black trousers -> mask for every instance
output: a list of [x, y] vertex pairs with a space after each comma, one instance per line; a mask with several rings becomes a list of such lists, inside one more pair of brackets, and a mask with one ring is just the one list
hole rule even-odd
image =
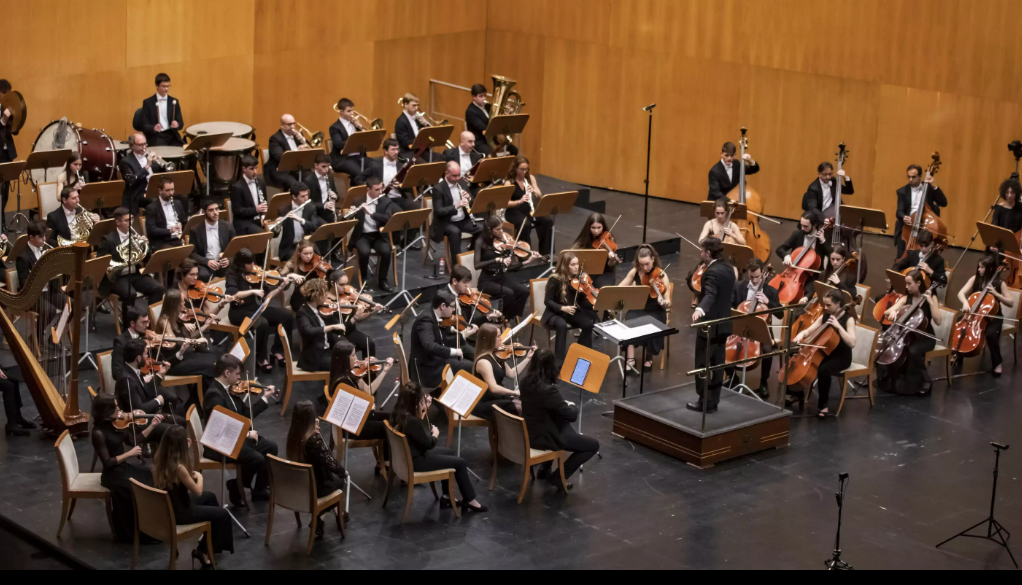
[[[561, 442], [563, 446], [558, 448], [572, 453], [564, 463], [564, 472], [565, 480], [569, 478], [583, 465], [599, 452], [600, 446], [597, 439], [577, 433], [570, 425], [561, 431]], [[553, 461], [540, 464], [540, 469], [549, 471], [552, 466]]]
[[[455, 469], [455, 479], [463, 502], [470, 502], [476, 499], [476, 494], [472, 485], [465, 460], [456, 456], [454, 451], [446, 448], [437, 447], [428, 452], [425, 456], [413, 458], [413, 469], [417, 472], [437, 471], [443, 469]], [[444, 496], [450, 496], [447, 482], [442, 482]]]
[[[718, 335], [712, 338], [708, 338], [702, 335], [697, 335], [695, 354], [695, 369], [706, 368], [706, 351], [709, 344], [710, 366], [719, 365], [725, 363], [726, 335]], [[697, 375], [696, 386], [700, 399], [705, 400], [708, 407], [718, 407], [724, 375], [723, 370], [715, 370], [711, 375], [707, 393], [706, 377]]]
[[999, 319], [991, 319], [988, 322], [985, 332], [986, 343], [991, 355], [992, 367], [994, 369], [1003, 363], [1003, 360], [1000, 345], [1000, 341], [1002, 326], [1003, 322]]
[[[272, 342], [272, 352], [277, 353], [283, 353], [283, 347], [280, 337], [277, 333], [278, 326], [283, 325], [286, 332], [291, 333], [293, 329], [294, 314], [287, 310], [273, 306], [268, 306], [256, 324], [257, 360], [262, 361], [268, 358], [271, 335], [275, 338]], [[239, 327], [247, 315], [236, 311], [231, 311], [228, 316], [231, 324]]]
[[467, 216], [460, 221], [448, 223], [442, 236], [446, 236], [449, 243], [452, 255], [452, 264], [457, 261], [457, 256], [464, 251], [462, 247], [462, 234], [467, 233], [472, 234], [472, 238], [469, 242], [468, 249], [473, 249], [477, 237], [482, 231], [482, 224]]
[[[419, 369], [416, 364], [416, 356], [411, 356], [411, 362], [409, 365], [409, 374], [411, 381], [416, 382], [426, 388], [436, 388], [440, 385], [442, 372], [442, 366], [437, 372], [434, 378], [427, 373], [424, 379], [420, 379], [419, 373]], [[463, 370], [471, 373], [473, 365], [472, 362], [459, 358], [451, 357], [444, 361], [450, 366], [454, 374]]]
[[255, 219], [239, 219], [234, 221], [234, 226], [238, 236], [265, 233], [265, 230], [257, 224]]
[[569, 338], [568, 330], [580, 327], [579, 344], [588, 348], [592, 348], [593, 342], [593, 328], [598, 319], [596, 312], [591, 309], [579, 306], [574, 316], [564, 313], [558, 313], [549, 317], [548, 326], [556, 332], [555, 348], [555, 356], [562, 361], [566, 355]]
[[370, 254], [374, 249], [379, 255], [379, 262], [377, 268], [378, 279], [381, 285], [387, 282], [387, 276], [390, 270], [392, 258], [392, 248], [387, 236], [378, 232], [363, 232], [354, 243], [356, 249], [358, 253], [360, 273], [363, 280], [368, 280]]
[[500, 300], [503, 314], [509, 319], [523, 316], [530, 294], [528, 285], [511, 279], [506, 273], [502, 275], [481, 277], [479, 281], [479, 287], [481, 291], [496, 300]]
[[227, 271], [227, 267], [219, 269], [215, 272], [211, 271], [206, 264], [201, 264], [198, 266], [199, 274], [199, 280], [201, 280], [208, 283], [212, 277], [224, 277]]
[[350, 175], [350, 186], [357, 186], [363, 183], [358, 180], [362, 172], [362, 156], [343, 156], [340, 165], [331, 165], [334, 171]]
[[[268, 475], [268, 467], [264, 458], [268, 455], [278, 455], [278, 445], [260, 435], [257, 442], [247, 438], [236, 460], [227, 458], [226, 463], [238, 463], [241, 467], [241, 480], [238, 488], [252, 487], [252, 480], [255, 479], [254, 490], [259, 491], [269, 488]], [[204, 449], [204, 456], [208, 459], [218, 462], [225, 460], [222, 455], [210, 449]]]
[[818, 397], [818, 409], [822, 410], [829, 407], [829, 398], [832, 386], [833, 377], [839, 375], [851, 365], [851, 355], [843, 357], [831, 354], [822, 361], [818, 369], [817, 385]]
[[[191, 496], [191, 506], [184, 510], [175, 510], [175, 519], [178, 525], [194, 524], [209, 521], [211, 525], [212, 547], [214, 553], [218, 554], [226, 551], [234, 553], [232, 520], [228, 511], [219, 505], [216, 494], [206, 491], [199, 497]], [[205, 534], [199, 542], [199, 550], [205, 553]]]
[[505, 219], [513, 224], [516, 234], [521, 233], [520, 240], [524, 242], [531, 242], [531, 235], [534, 228], [538, 235], [538, 248], [533, 249], [541, 254], [551, 254], [554, 234], [554, 222], [550, 217], [532, 218], [529, 214], [528, 205], [506, 209]]
[[129, 281], [130, 283], [130, 290], [146, 295], [149, 306], [159, 302], [164, 298], [165, 288], [153, 278], [147, 276], [135, 274], [137, 275], [124, 275], [118, 276], [111, 286], [111, 293], [117, 295], [121, 300], [121, 302], [133, 307], [135, 301], [133, 295], [129, 297]]
[[10, 379], [0, 379], [0, 392], [2, 395], [7, 424], [12, 426], [18, 424], [22, 420], [21, 409], [23, 405], [18, 382]]
[[[370, 336], [358, 329], [356, 325], [350, 321], [346, 323], [346, 331], [343, 335], [346, 339], [354, 345], [363, 360], [369, 355], [376, 356], [376, 346], [375, 342]], [[329, 371], [329, 366], [325, 369]]]

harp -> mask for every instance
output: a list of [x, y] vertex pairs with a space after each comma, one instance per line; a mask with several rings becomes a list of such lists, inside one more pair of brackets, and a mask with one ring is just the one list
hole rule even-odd
[[[17, 294], [0, 289], [0, 328], [13, 354], [40, 414], [45, 428], [56, 435], [67, 429], [73, 436], [87, 433], [89, 416], [79, 410], [78, 389], [78, 361], [80, 328], [82, 309], [82, 281], [85, 261], [89, 251], [89, 244], [77, 243], [71, 246], [53, 249], [42, 255]], [[71, 309], [65, 326], [70, 342], [70, 355], [64, 346], [58, 343], [59, 358], [39, 360], [22, 336], [11, 317], [15, 312], [40, 312], [39, 304], [61, 291], [59, 278], [66, 275], [68, 279], [63, 291], [67, 293]], [[56, 375], [43, 364], [59, 361], [65, 365]], [[51, 346], [50, 335], [41, 335], [40, 338], [47, 347]], [[38, 324], [48, 327], [48, 321], [40, 320]]]

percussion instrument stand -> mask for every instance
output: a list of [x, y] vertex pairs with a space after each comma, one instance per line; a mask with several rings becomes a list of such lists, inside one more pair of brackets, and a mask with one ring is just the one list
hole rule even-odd
[[348, 451], [348, 438], [342, 431], [342, 439], [344, 442], [344, 455], [346, 488], [345, 499], [345, 513], [350, 512], [350, 502], [351, 488], [353, 487], [359, 491], [362, 495], [366, 497], [368, 501], [372, 501], [372, 497], [351, 480], [351, 475], [347, 468], [349, 464]]
[[98, 366], [90, 349], [89, 338], [90, 320], [91, 314], [90, 307], [84, 306], [84, 320], [86, 325], [85, 332], [85, 351], [78, 360], [78, 364], [81, 365], [85, 360], [92, 364], [93, 368], [98, 371]]
[[[958, 537], [983, 539], [992, 541], [1001, 546], [1006, 550], [1017, 570], [1018, 565], [1007, 543], [1010, 534], [994, 517], [994, 512], [999, 471], [999, 458], [1001, 451], [1009, 450], [1009, 446], [991, 442], [995, 450], [995, 465], [993, 473], [993, 482], [989, 517], [981, 522], [936, 545], [936, 549]], [[987, 532], [985, 536], [968, 534], [966, 533], [987, 524]]]
[[838, 520], [835, 547], [831, 560], [825, 561], [826, 568], [831, 571], [849, 571], [854, 570], [852, 566], [841, 560], [840, 539], [841, 534], [843, 506], [848, 480], [848, 473], [839, 474], [839, 490], [835, 495], [838, 507]]
[[[228, 500], [225, 495], [226, 485], [226, 456], [221, 454], [221, 497], [222, 507], [226, 510], [234, 524], [244, 533], [247, 538], [251, 538], [250, 534], [242, 523], [233, 515], [228, 506]], [[237, 488], [242, 492], [242, 496], [244, 499], [244, 486], [239, 483]], [[240, 468], [237, 473], [240, 479]]]

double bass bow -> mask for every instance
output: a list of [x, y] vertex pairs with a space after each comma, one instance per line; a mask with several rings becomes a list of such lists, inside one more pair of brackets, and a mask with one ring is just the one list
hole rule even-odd
[[[874, 364], [897, 369], [902, 365], [907, 357], [906, 350], [911, 341], [913, 335], [919, 335], [936, 338], [922, 330], [927, 327], [929, 321], [920, 309], [924, 303], [929, 301], [923, 293], [916, 301], [902, 309], [890, 328], [881, 334], [875, 354]], [[946, 278], [938, 278], [933, 280], [928, 288], [928, 292], [932, 294], [938, 289], [946, 285]]]
[[791, 304], [804, 296], [804, 289], [810, 273], [818, 273], [822, 265], [823, 260], [816, 251], [816, 245], [820, 240], [824, 231], [833, 226], [833, 219], [826, 219], [821, 227], [812, 233], [810, 245], [797, 248], [791, 253], [791, 266], [787, 268], [770, 282], [771, 286], [778, 290], [780, 301], [784, 304]]
[[919, 233], [924, 229], [930, 231], [936, 239], [938, 235], [947, 237], [947, 229], [945, 225], [931, 207], [927, 201], [931, 182], [939, 170], [942, 163], [940, 159], [939, 152], [935, 152], [932, 156], [933, 161], [926, 170], [923, 186], [923, 196], [919, 210], [910, 216], [911, 222], [903, 226], [902, 233], [902, 238], [905, 243], [905, 251], [899, 260], [905, 257], [910, 250], [916, 250], [920, 248], [917, 241]]

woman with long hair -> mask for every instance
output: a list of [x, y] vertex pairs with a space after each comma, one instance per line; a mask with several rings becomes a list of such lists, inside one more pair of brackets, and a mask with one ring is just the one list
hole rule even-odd
[[[323, 498], [344, 487], [346, 472], [342, 465], [335, 459], [320, 432], [320, 424], [312, 402], [302, 401], [296, 404], [293, 414], [286, 445], [286, 456], [288, 460], [311, 465], [313, 469], [316, 483], [317, 497]], [[318, 519], [315, 531], [317, 538], [322, 538], [324, 531], [324, 523], [321, 515]], [[332, 507], [321, 513], [330, 511]]]
[[[215, 555], [225, 551], [234, 552], [232, 520], [228, 511], [219, 505], [215, 494], [204, 490], [203, 474], [191, 470], [191, 442], [184, 427], [173, 427], [164, 434], [153, 460], [153, 486], [168, 493], [178, 526], [206, 522], [211, 522], [212, 548]], [[204, 569], [212, 567], [211, 559], [207, 558], [204, 534], [192, 554], [192, 558], [200, 563]]]
[[210, 315], [216, 315], [225, 303], [234, 300], [227, 296], [219, 302], [209, 301], [206, 297], [196, 301], [189, 299], [189, 292], [199, 281], [199, 267], [196, 261], [191, 258], [185, 258], [174, 273], [177, 278], [177, 288], [181, 295], [184, 307], [189, 312], [197, 311]]
[[475, 491], [468, 473], [467, 462], [449, 449], [437, 446], [439, 431], [436, 426], [428, 425], [424, 419], [433, 399], [429, 395], [422, 392], [418, 384], [410, 383], [401, 388], [396, 405], [391, 417], [391, 426], [398, 432], [404, 434], [407, 439], [414, 471], [419, 472], [435, 471], [445, 469], [454, 469], [456, 482], [462, 498], [461, 502], [452, 501], [447, 482], [442, 482], [443, 494], [440, 504], [441, 509], [460, 505], [463, 511], [469, 513], [482, 513], [489, 510], [477, 501]]
[[598, 319], [596, 311], [587, 298], [572, 286], [572, 280], [580, 278], [581, 268], [579, 260], [573, 253], [565, 251], [560, 255], [554, 274], [548, 279], [544, 300], [546, 308], [542, 318], [542, 325], [556, 333], [556, 357], [562, 361], [566, 355], [570, 329], [577, 328], [581, 330], [578, 343], [592, 349], [593, 341], [593, 329]]
[[[226, 277], [226, 293], [234, 299], [230, 306], [229, 319], [232, 325], [240, 326], [246, 317], [251, 318], [260, 307], [267, 292], [258, 285], [250, 283], [246, 280], [246, 276], [254, 273], [255, 259], [250, 249], [244, 248], [235, 255]], [[278, 326], [283, 325], [285, 332], [290, 333], [293, 328], [294, 318], [291, 312], [276, 306], [267, 306], [256, 324], [256, 344], [257, 362], [264, 373], [272, 373], [273, 366], [269, 358], [270, 350], [269, 346], [272, 342], [273, 357], [279, 365], [284, 365], [283, 348], [280, 336], [276, 334]]]
[[[647, 244], [642, 244], [637, 251], [632, 268], [621, 282], [619, 286], [642, 286], [642, 277], [651, 275], [655, 269], [661, 269], [661, 281], [669, 289], [670, 283], [666, 273], [662, 272], [662, 265], [658, 254], [652, 246]], [[658, 297], [647, 297], [646, 304], [642, 310], [630, 310], [625, 317], [630, 320], [648, 315], [666, 324], [667, 318], [667, 311], [670, 307], [670, 300], [665, 293], [662, 303]], [[662, 337], [645, 343], [646, 351], [646, 360], [642, 367], [647, 370], [651, 370], [653, 358], [661, 352], [664, 344]], [[627, 351], [628, 367], [634, 367], [636, 362], [634, 356], [635, 346], [629, 346]]]
[[[827, 267], [823, 274], [818, 280], [828, 285], [848, 293], [850, 297], [855, 298], [858, 294], [856, 289], [857, 273], [853, 266], [846, 266], [851, 256], [847, 247], [842, 244], [838, 244], [831, 250]], [[804, 296], [799, 304], [803, 304], [809, 301], [816, 293], [815, 280], [806, 284], [804, 290]]]
[[932, 390], [931, 380], [927, 372], [926, 353], [933, 350], [936, 344], [933, 326], [942, 324], [942, 313], [939, 302], [934, 294], [926, 289], [921, 271], [917, 268], [905, 276], [906, 295], [900, 298], [885, 314], [886, 319], [895, 321], [902, 309], [915, 303], [922, 297], [926, 300], [920, 305], [920, 310], [927, 321], [926, 328], [921, 331], [927, 335], [910, 335], [910, 344], [905, 348], [906, 358], [902, 367], [897, 370], [880, 365], [876, 365], [877, 377], [874, 383], [877, 388], [885, 391], [906, 395], [928, 396]]
[[327, 303], [328, 284], [322, 279], [315, 278], [304, 282], [301, 288], [301, 294], [308, 301], [297, 312], [296, 319], [299, 333], [302, 340], [302, 350], [299, 356], [298, 367], [306, 371], [315, 372], [326, 371], [330, 368], [331, 360], [330, 350], [345, 330], [345, 325], [339, 322], [328, 324], [320, 313], [319, 308]]
[[554, 223], [550, 217], [533, 218], [532, 213], [538, 205], [543, 195], [535, 179], [531, 174], [529, 160], [523, 156], [517, 156], [503, 185], [515, 186], [514, 192], [505, 213], [505, 219], [514, 225], [515, 233], [520, 234], [520, 240], [531, 244], [531, 234], [534, 225], [538, 235], [538, 246], [537, 251], [541, 254], [549, 254], [552, 250]]
[[[969, 298], [972, 294], [983, 291], [989, 286], [989, 293], [999, 302], [1000, 310], [994, 316], [1001, 316], [1004, 308], [1013, 309], [1014, 305], [1008, 286], [1000, 276], [998, 258], [992, 255], [986, 255], [979, 261], [974, 275], [967, 281], [957, 295], [964, 312], [969, 313], [972, 308], [969, 302]], [[1002, 375], [1002, 366], [1003, 360], [1000, 348], [1000, 339], [1003, 320], [995, 318], [988, 320], [984, 334], [986, 339], [986, 346], [991, 354], [992, 372], [993, 377], [998, 378]], [[955, 339], [952, 337], [952, 348], [955, 348]]]
[[[610, 226], [602, 213], [594, 212], [587, 219], [581, 231], [573, 244], [573, 249], [586, 250], [594, 249], [593, 243], [606, 232], [610, 231]], [[616, 280], [616, 268], [619, 263], [617, 254], [612, 251], [603, 248], [607, 253], [607, 259], [602, 274], [593, 277], [594, 285], [598, 288], [615, 285]]]
[[[474, 264], [475, 268], [480, 271], [478, 282], [479, 289], [495, 300], [500, 300], [502, 312], [509, 319], [521, 318], [530, 295], [529, 286], [507, 276], [509, 272], [520, 270], [523, 265], [513, 254], [502, 253], [496, 249], [496, 243], [503, 240], [503, 223], [499, 217], [492, 215], [487, 218], [475, 249]], [[538, 255], [534, 250], [533, 257], [537, 259]]]
[[[388, 358], [382, 366], [382, 370], [372, 376], [372, 382], [368, 381], [369, 376], [356, 377], [352, 372], [357, 363], [355, 347], [347, 340], [342, 339], [335, 344], [332, 351], [329, 388], [335, 393], [340, 385], [344, 384], [375, 396], [394, 364], [394, 358]], [[384, 461], [389, 460], [389, 447], [383, 422], [387, 420], [387, 415], [377, 410], [375, 402], [373, 408], [360, 434], [354, 437], [359, 440], [382, 440], [384, 445]], [[374, 473], [380, 476], [381, 470], [378, 464]], [[345, 433], [346, 439], [349, 434]]]
[[84, 175], [82, 174], [83, 164], [83, 160], [81, 154], [76, 151], [72, 151], [66, 161], [64, 170], [60, 175], [57, 180], [58, 185], [56, 191], [58, 203], [59, 201], [59, 195], [65, 187], [71, 188], [80, 191], [85, 186]]
[[715, 202], [714, 207], [714, 218], [707, 221], [704, 226], [698, 240], [700, 242], [709, 237], [714, 237], [725, 243], [738, 245], [742, 246], [747, 245], [745, 239], [736, 223], [732, 221], [728, 220], [728, 207], [729, 201], [726, 197], [722, 197]]
[[[599, 452], [599, 442], [594, 438], [582, 435], [575, 431], [569, 424], [578, 420], [579, 410], [574, 403], [564, 400], [557, 385], [559, 379], [555, 356], [548, 350], [538, 350], [534, 356], [529, 368], [521, 382], [522, 415], [529, 433], [530, 446], [536, 449], [572, 452], [564, 464], [564, 474], [566, 481], [586, 462]], [[552, 461], [540, 466], [537, 478], [546, 478], [559, 489], [572, 487], [570, 483], [562, 488], [558, 475], [551, 473]]]
[[[205, 329], [213, 322], [208, 320], [206, 325], [200, 326], [195, 323], [185, 323], [181, 321], [181, 314], [191, 312], [183, 303], [182, 296], [178, 289], [170, 289], [165, 294], [160, 317], [153, 329], [156, 334], [181, 339], [194, 340], [187, 342], [175, 342], [172, 348], [153, 350], [154, 354], [158, 351], [160, 360], [171, 363], [168, 373], [175, 376], [186, 376], [201, 375], [203, 379], [203, 390], [209, 387], [210, 382], [216, 377], [214, 366], [219, 356], [212, 352], [208, 344], [202, 341]], [[191, 346], [184, 349], [183, 357], [179, 358], [183, 344]]]
[[300, 265], [311, 263], [316, 253], [315, 245], [310, 240], [302, 240], [297, 244], [293, 255], [279, 271], [282, 276], [286, 277], [297, 285], [291, 294], [290, 303], [292, 310], [296, 312], [307, 302], [300, 288], [308, 278], [316, 278], [315, 272], [307, 274], [300, 269]]
[[504, 386], [506, 379], [518, 380], [520, 372], [524, 372], [529, 363], [536, 348], [531, 348], [526, 356], [517, 362], [517, 366], [513, 366], [510, 360], [501, 360], [495, 353], [499, 347], [501, 331], [499, 326], [487, 323], [482, 326], [476, 335], [475, 358], [472, 370], [487, 384], [487, 390], [473, 411], [473, 415], [491, 421], [496, 420], [492, 407], [497, 406], [511, 414], [519, 414], [521, 410], [520, 395], [518, 391]]
[[[363, 294], [361, 299], [370, 307], [367, 311], [361, 304], [351, 315], [338, 315], [327, 320], [331, 323], [344, 321], [345, 327], [344, 337], [352, 343], [363, 359], [376, 354], [376, 343], [371, 337], [359, 329], [358, 324], [368, 319], [386, 308], [374, 301], [370, 303], [372, 298], [367, 295]], [[357, 291], [349, 286], [350, 282], [348, 274], [342, 269], [334, 269], [326, 274], [326, 281], [329, 286], [328, 297], [331, 302], [337, 302], [345, 290], [349, 290], [353, 292], [352, 298]], [[350, 300], [342, 304], [347, 304]]]
[[[829, 415], [829, 399], [833, 378], [849, 367], [852, 359], [852, 351], [856, 342], [855, 312], [846, 306], [842, 291], [832, 290], [822, 298], [823, 313], [813, 324], [792, 339], [794, 345], [813, 338], [820, 329], [827, 326], [832, 326], [841, 338], [836, 349], [824, 358], [818, 368], [817, 380], [818, 400], [818, 417], [822, 419]], [[792, 392], [792, 397], [788, 402], [789, 406], [797, 402], [800, 406], [800, 411], [804, 406], [804, 392]]]

